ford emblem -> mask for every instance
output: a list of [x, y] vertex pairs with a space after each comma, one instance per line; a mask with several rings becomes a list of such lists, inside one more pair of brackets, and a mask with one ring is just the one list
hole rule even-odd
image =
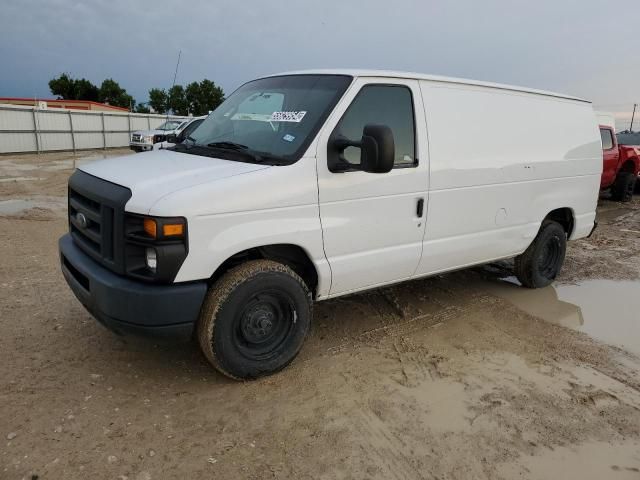
[[79, 227], [82, 229], [86, 229], [88, 226], [88, 220], [84, 214], [80, 212], [78, 212], [75, 217]]

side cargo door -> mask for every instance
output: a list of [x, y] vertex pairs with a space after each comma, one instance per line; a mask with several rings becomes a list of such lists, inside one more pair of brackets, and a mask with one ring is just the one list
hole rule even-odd
[[[319, 137], [317, 156], [320, 213], [325, 253], [332, 272], [331, 296], [359, 290], [412, 277], [420, 260], [427, 213], [428, 157], [425, 116], [418, 82], [413, 80], [370, 78], [361, 77], [356, 79], [326, 123]], [[360, 160], [360, 148], [348, 146], [340, 156], [331, 146], [332, 139], [339, 138], [354, 141], [360, 140], [366, 124], [384, 125], [389, 126], [394, 136], [395, 152], [394, 168], [389, 173], [369, 173], [357, 170]], [[333, 166], [337, 160], [344, 168], [338, 170]]]

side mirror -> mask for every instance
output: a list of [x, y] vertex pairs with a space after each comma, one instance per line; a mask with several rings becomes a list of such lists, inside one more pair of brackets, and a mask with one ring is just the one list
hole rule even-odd
[[394, 165], [395, 153], [395, 145], [392, 131], [388, 126], [368, 124], [364, 127], [360, 146], [361, 150], [361, 158], [360, 167], [363, 171], [373, 173], [387, 173], [392, 170]]
[[[328, 157], [329, 170], [333, 172], [342, 172], [352, 170], [359, 170], [371, 173], [387, 173], [393, 168], [395, 156], [395, 145], [392, 131], [388, 126], [368, 124], [363, 129], [363, 133], [360, 141], [353, 141], [339, 135], [329, 140]], [[361, 148], [360, 165], [349, 164], [342, 156], [343, 151], [349, 147]]]
[[166, 136], [166, 142], [171, 143], [179, 143], [178, 136], [175, 134], [169, 134], [167, 135]]

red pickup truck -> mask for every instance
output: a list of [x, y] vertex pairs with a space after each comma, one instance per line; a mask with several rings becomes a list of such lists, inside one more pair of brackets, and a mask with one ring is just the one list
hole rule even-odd
[[[640, 169], [640, 146], [636, 145], [619, 144], [618, 140], [612, 126], [604, 125], [600, 125], [603, 153], [603, 171], [601, 179], [601, 189], [611, 189], [612, 199], [624, 202], [631, 201], [637, 182]], [[621, 141], [626, 142], [625, 137], [621, 136]]]

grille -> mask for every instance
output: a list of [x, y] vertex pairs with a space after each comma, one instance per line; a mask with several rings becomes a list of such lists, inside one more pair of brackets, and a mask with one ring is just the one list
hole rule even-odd
[[107, 230], [107, 223], [113, 223], [113, 210], [109, 208], [111, 215], [104, 217], [100, 203], [77, 192], [70, 188], [69, 191], [69, 219], [71, 232], [78, 241], [96, 253], [108, 259], [113, 259], [113, 240], [108, 234], [103, 237], [102, 233]]
[[124, 273], [124, 207], [131, 195], [131, 190], [95, 177], [78, 170], [72, 176], [69, 181], [68, 200], [69, 230], [74, 241], [81, 249], [95, 260], [114, 271], [120, 273]]
[[132, 134], [132, 138], [131, 136], [132, 142], [135, 142], [140, 143], [142, 138], [143, 137], [139, 134]]

